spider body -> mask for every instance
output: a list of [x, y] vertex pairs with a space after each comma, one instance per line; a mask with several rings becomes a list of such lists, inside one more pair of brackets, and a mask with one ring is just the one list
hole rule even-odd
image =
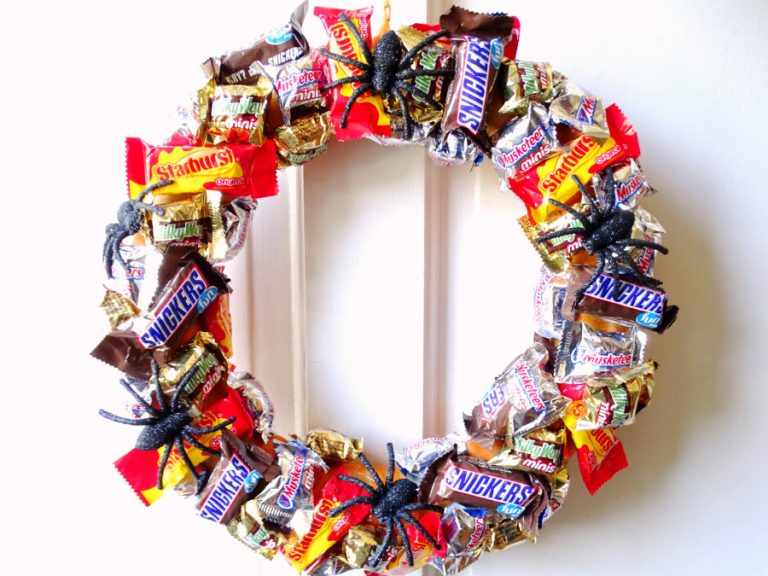
[[428, 36], [406, 51], [395, 31], [384, 33], [371, 53], [359, 30], [343, 12], [339, 19], [345, 23], [363, 51], [365, 61], [359, 61], [321, 48], [321, 53], [328, 58], [357, 69], [362, 73], [333, 81], [323, 86], [324, 91], [344, 84], [359, 83], [348, 99], [340, 121], [340, 126], [345, 129], [353, 103], [366, 92], [392, 97], [399, 103], [404, 123], [406, 139], [413, 135], [413, 121], [408, 110], [405, 94], [410, 93], [438, 111], [441, 107], [439, 103], [409, 80], [414, 80], [418, 77], [443, 77], [451, 80], [455, 74], [454, 70], [411, 69], [411, 65], [420, 52], [438, 39], [448, 35], [447, 30], [441, 30]]
[[590, 207], [590, 215], [586, 216], [569, 206], [550, 198], [548, 202], [567, 212], [576, 218], [581, 227], [553, 231], [538, 238], [539, 243], [571, 235], [580, 237], [585, 251], [590, 255], [595, 255], [597, 259], [594, 272], [587, 282], [576, 291], [573, 309], [577, 307], [587, 290], [607, 268], [614, 275], [613, 298], [618, 300], [622, 287], [619, 281], [622, 277], [647, 287], [657, 288], [661, 283], [641, 270], [628, 251], [634, 247], [649, 248], [667, 255], [668, 249], [662, 245], [648, 240], [635, 239], [631, 237], [635, 221], [634, 213], [630, 210], [624, 210], [616, 202], [615, 190], [616, 186], [612, 173], [608, 172], [607, 180], [606, 207], [601, 209], [592, 198], [580, 180], [574, 174], [573, 178]]
[[155, 408], [137, 393], [125, 379], [119, 382], [125, 388], [150, 416], [136, 419], [124, 418], [100, 409], [99, 414], [108, 419], [119, 423], [136, 426], [147, 426], [138, 436], [135, 447], [140, 450], [152, 451], [165, 447], [159, 465], [157, 480], [157, 489], [163, 490], [163, 474], [173, 447], [177, 449], [183, 461], [197, 482], [196, 494], [201, 491], [207, 480], [207, 474], [199, 474], [184, 447], [183, 440], [210, 455], [220, 455], [220, 451], [206, 446], [193, 436], [217, 432], [235, 421], [234, 417], [211, 427], [198, 427], [191, 424], [193, 419], [181, 404], [181, 392], [195, 375], [198, 366], [188, 371], [179, 383], [169, 403], [160, 388], [159, 365], [153, 361], [152, 368], [155, 385], [155, 396], [160, 409]]
[[113, 265], [115, 259], [127, 270], [128, 266], [120, 252], [120, 245], [125, 238], [137, 233], [141, 228], [143, 217], [142, 211], [148, 210], [159, 215], [164, 215], [164, 210], [157, 206], [143, 202], [146, 195], [155, 190], [173, 183], [172, 180], [156, 182], [142, 191], [136, 199], [123, 202], [119, 207], [117, 213], [118, 222], [109, 224], [105, 228], [106, 237], [103, 252], [103, 258], [107, 273], [111, 278]]
[[404, 546], [409, 566], [414, 564], [413, 553], [405, 528], [405, 523], [409, 523], [430, 542], [436, 550], [440, 550], [441, 546], [416, 518], [411, 513], [424, 510], [442, 513], [444, 509], [439, 506], [414, 502], [418, 491], [416, 483], [404, 478], [393, 482], [394, 472], [394, 459], [393, 444], [387, 443], [389, 460], [384, 483], [363, 453], [359, 458], [375, 482], [375, 486], [368, 485], [360, 479], [343, 474], [337, 476], [341, 480], [355, 484], [367, 492], [369, 496], [360, 496], [349, 500], [332, 509], [329, 513], [329, 517], [335, 517], [354, 505], [370, 505], [373, 516], [385, 527], [385, 537], [366, 564], [373, 568], [378, 564], [391, 543], [394, 531], [398, 532]]

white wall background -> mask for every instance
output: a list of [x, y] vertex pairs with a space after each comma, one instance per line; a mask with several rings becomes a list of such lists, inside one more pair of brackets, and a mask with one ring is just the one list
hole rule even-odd
[[[660, 260], [659, 273], [682, 312], [677, 325], [665, 336], [652, 338], [651, 353], [661, 364], [654, 405], [622, 435], [631, 466], [592, 498], [576, 480], [565, 509], [543, 530], [541, 541], [484, 557], [474, 574], [766, 574], [765, 388], [766, 308], [761, 292], [766, 283], [765, 199], [768, 6], [763, 2], [591, 2], [504, 3], [478, 0], [462, 4], [475, 9], [512, 11], [523, 20], [519, 57], [545, 60], [606, 100], [619, 102], [640, 133], [644, 168], [660, 193], [646, 204], [668, 229], [669, 256]], [[122, 137], [163, 135], [164, 117], [198, 80], [196, 65], [208, 55], [237, 47], [292, 8], [232, 0], [219, 3], [136, 1], [116, 4], [27, 2], [6, 8], [0, 26], [3, 66], [1, 183], [6, 244], [2, 287], [6, 324], [2, 356], [5, 365], [3, 499], [0, 566], [22, 574], [73, 572], [122, 574], [276, 570], [198, 518], [177, 498], [144, 510], [110, 465], [133, 442], [134, 431], [102, 421], [95, 411], [114, 402], [117, 374], [87, 356], [105, 329], [99, 308], [103, 230], [122, 198]], [[521, 202], [496, 190], [496, 175], [487, 167], [473, 173], [435, 170], [418, 149], [386, 150], [359, 141], [336, 146], [301, 173], [284, 176], [284, 194], [259, 206], [250, 255], [233, 275], [238, 303], [238, 363], [263, 378], [278, 405], [281, 431], [297, 430], [302, 420], [365, 436], [370, 453], [380, 458], [387, 439], [402, 443], [458, 427], [460, 412], [530, 339], [530, 293], [537, 262], [515, 224]], [[393, 23], [435, 19], [450, 3], [393, 0]], [[304, 238], [305, 260], [289, 259]], [[305, 362], [308, 404], [301, 402]], [[295, 295], [305, 282], [304, 308]]]

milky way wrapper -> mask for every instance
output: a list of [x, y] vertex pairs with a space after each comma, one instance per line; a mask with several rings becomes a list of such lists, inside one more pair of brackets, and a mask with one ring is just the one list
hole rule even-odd
[[535, 430], [525, 435], [513, 437], [508, 447], [498, 453], [489, 460], [489, 464], [501, 467], [539, 474], [550, 475], [555, 474], [563, 464], [566, 439], [565, 429], [561, 423], [559, 429], [544, 428]]
[[205, 145], [212, 146], [240, 143], [261, 146], [264, 140], [265, 114], [272, 87], [268, 79], [262, 76], [255, 85], [218, 85], [212, 78], [197, 94], [197, 113], [199, 124], [197, 139]]
[[276, 145], [281, 167], [292, 165], [302, 165], [326, 150], [332, 131], [330, 112], [317, 113], [304, 117], [295, 119], [292, 123], [277, 127], [274, 134], [274, 141]]
[[217, 523], [227, 524], [238, 514], [243, 503], [256, 495], [263, 480], [270, 481], [280, 473], [273, 456], [254, 446], [249, 446], [225, 429], [222, 433], [220, 441], [222, 456], [210, 476], [208, 482], [197, 503], [198, 513], [204, 518]]
[[601, 274], [587, 290], [577, 308], [573, 307], [576, 291], [587, 282], [592, 275], [592, 269], [581, 266], [573, 266], [570, 271], [570, 280], [562, 310], [564, 318], [573, 320], [577, 310], [598, 316], [624, 321], [630, 321], [642, 327], [661, 333], [675, 321], [678, 311], [678, 306], [668, 306], [664, 290], [651, 288], [628, 282], [619, 279], [620, 288], [617, 297], [614, 297], [614, 279], [611, 275]]
[[256, 38], [249, 47], [206, 60], [202, 66], [204, 73], [215, 80], [217, 84], [229, 84], [252, 85], [258, 83], [262, 77], [262, 65], [278, 66], [301, 57], [308, 52], [309, 45], [301, 30], [308, 6], [308, 2], [304, 1], [295, 9], [287, 23], [271, 31]]
[[570, 412], [574, 418], [573, 429], [578, 430], [594, 430], [609, 427], [614, 428], [633, 423], [638, 412], [645, 408], [650, 402], [654, 387], [654, 375], [656, 364], [653, 360], [636, 366], [616, 369], [607, 374], [596, 375], [587, 379], [583, 397]]
[[333, 430], [321, 429], [314, 429], [309, 431], [303, 443], [311, 450], [326, 461], [330, 460], [338, 463], [347, 462], [358, 458], [363, 449], [363, 443], [362, 439], [356, 438], [351, 438]]
[[435, 478], [428, 497], [430, 503], [455, 502], [472, 507], [478, 507], [494, 510], [512, 519], [519, 519], [530, 516], [537, 517], [546, 504], [546, 491], [540, 480], [536, 476], [523, 472], [492, 466], [481, 460], [469, 457], [460, 456], [446, 458], [437, 466]]
[[203, 256], [208, 256], [212, 235], [212, 222], [209, 204], [204, 193], [196, 193], [178, 200], [171, 196], [169, 201], [155, 203], [162, 208], [162, 214], [152, 213], [149, 219], [150, 237], [154, 246], [163, 252], [168, 248], [177, 248], [181, 247], [193, 250], [199, 250]]
[[547, 425], [558, 418], [568, 402], [560, 393], [551, 375], [543, 370], [549, 356], [543, 345], [536, 343], [518, 357], [497, 377], [492, 385], [469, 415], [465, 414], [464, 419], [467, 431], [474, 441], [486, 448], [491, 449], [496, 438], [513, 437]]
[[504, 103], [499, 111], [504, 114], [523, 115], [531, 102], [537, 102], [541, 104], [549, 102], [553, 98], [554, 79], [552, 70], [549, 63], [524, 61], [506, 61], [501, 69], [505, 80], [504, 93]]

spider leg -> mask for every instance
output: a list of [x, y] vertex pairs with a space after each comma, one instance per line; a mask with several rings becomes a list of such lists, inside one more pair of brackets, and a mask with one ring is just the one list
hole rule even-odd
[[113, 237], [112, 244], [112, 251], [114, 258], [122, 265], [125, 270], [129, 270], [129, 266], [123, 257], [120, 251], [120, 246], [123, 240], [131, 234], [126, 231], [120, 233]]
[[175, 436], [174, 442], [185, 464], [188, 468], [195, 479], [197, 484], [195, 495], [199, 494], [202, 490], [207, 480], [207, 474], [201, 474], [197, 472], [183, 445], [182, 439], [178, 436]]
[[637, 239], [624, 239], [622, 240], [617, 240], [615, 243], [622, 246], [634, 246], [651, 248], [660, 252], [665, 255], [669, 253], [669, 250], [665, 246], [650, 241]]
[[619, 267], [618, 263], [611, 252], [607, 248], [604, 252], [607, 262], [612, 270], [612, 275], [614, 282], [612, 290], [612, 298], [617, 301], [621, 295], [622, 289], [622, 285], [620, 281]]
[[437, 102], [425, 92], [417, 87], [407, 83], [405, 81], [397, 79], [395, 82], [395, 87], [403, 89], [418, 97], [425, 102], [431, 106], [435, 109], [440, 110], [442, 106]]
[[188, 432], [199, 435], [206, 434], [218, 431], [233, 423], [237, 418], [233, 416], [225, 421], [210, 427], [199, 427], [188, 425], [186, 428]]
[[429, 77], [448, 77], [452, 78], [456, 75], [454, 70], [444, 70], [408, 69], [406, 70], [401, 70], [396, 73], [396, 78], [401, 79], [413, 78], [426, 76]]
[[361, 451], [360, 459], [374, 480], [379, 490], [379, 491], [384, 490], [385, 486], [382, 483], [381, 479], [365, 455]]
[[440, 550], [441, 548], [440, 544], [436, 541], [434, 537], [430, 534], [428, 532], [419, 521], [408, 512], [401, 510], [395, 515], [400, 519], [408, 521], [415, 529], [425, 537], [436, 550]]
[[144, 426], [151, 425], [157, 422], [159, 420], [154, 417], [134, 419], [118, 416], [102, 409], [99, 409], [98, 413], [103, 417], [112, 421], [124, 424], [136, 426]]
[[591, 231], [594, 227], [591, 221], [589, 220], [582, 214], [571, 207], [549, 197], [548, 202], [551, 204], [567, 212], [579, 220], [583, 227], [587, 231]]
[[388, 458], [388, 463], [386, 477], [385, 485], [389, 487], [392, 483], [394, 475], [394, 468], [395, 462], [393, 445], [390, 441], [388, 444], [387, 442]]
[[328, 517], [335, 517], [339, 515], [352, 506], [362, 504], [371, 504], [371, 496], [359, 496], [346, 501], [330, 510], [328, 513]]
[[370, 67], [369, 65], [363, 62], [349, 58], [340, 54], [336, 54], [329, 51], [325, 49], [321, 48], [319, 52], [328, 58], [332, 59], [365, 72], [369, 71]]
[[394, 94], [400, 104], [401, 109], [405, 126], [404, 125], [405, 138], [410, 139], [413, 132], [413, 128], [412, 119], [409, 113], [407, 103], [405, 98], [401, 91], [394, 86], [389, 93]]
[[346, 83], [365, 82], [370, 80], [370, 74], [363, 74], [359, 75], [342, 78], [326, 84], [322, 88], [322, 90], [327, 90]]
[[350, 97], [346, 105], [341, 118], [340, 125], [344, 129], [346, 126], [347, 120], [352, 106], [357, 99], [365, 92], [372, 89], [373, 85], [370, 83], [365, 83], [357, 87], [350, 96]]
[[134, 206], [139, 209], [150, 211], [162, 217], [165, 213], [165, 210], [161, 207], [157, 206], [147, 203], [135, 201]]
[[591, 196], [585, 186], [576, 175], [572, 175], [572, 179], [577, 185], [580, 191], [582, 196], [588, 203], [590, 207], [591, 212], [593, 215], [592, 221], [595, 222], [604, 215]]
[[401, 59], [397, 68], [403, 68], [410, 65], [414, 59], [423, 48], [432, 43], [438, 39], [449, 35], [448, 30], [441, 30], [430, 35], [419, 42], [410, 49], [406, 53]]
[[136, 199], [136, 202], [142, 202], [146, 195], [158, 189], [169, 185], [175, 182], [172, 180], [166, 180], [162, 181], [159, 181], [149, 186], [142, 191]]
[[408, 539], [406, 530], [401, 519], [397, 517], [394, 520], [396, 528], [402, 540], [404, 545], [409, 566], [413, 566], [414, 564], [413, 554], [410, 543]]
[[153, 359], [151, 365], [152, 375], [153, 379], [154, 377], [155, 389], [155, 394], [160, 408], [163, 412], [167, 412], [169, 408], [167, 401], [163, 392], [161, 388], [160, 383], [159, 364], [154, 360]]
[[[171, 401], [171, 409], [176, 410], [179, 406], [180, 400], [180, 396], [181, 392], [185, 389], [187, 385], [196, 374], [199, 368], [199, 364], [196, 364], [187, 372], [178, 384]], [[159, 376], [157, 379], [158, 387], [159, 392]]]
[[339, 474], [338, 478], [345, 481], [356, 485], [362, 488], [368, 492], [372, 497], [376, 495], [376, 490], [372, 487], [365, 483], [361, 480], [357, 478], [343, 474]]
[[417, 502], [413, 502], [402, 507], [401, 510], [405, 512], [418, 511], [424, 510], [433, 511], [443, 514], [444, 508], [440, 506], [429, 504], [425, 504]]
[[385, 536], [378, 548], [375, 551], [373, 557], [369, 561], [368, 565], [375, 568], [381, 560], [381, 558], [391, 543], [393, 532], [393, 519], [389, 517], [385, 523], [386, 527]]
[[212, 455], [217, 456], [222, 455], [220, 450], [213, 449], [203, 444], [192, 436], [188, 431], [182, 430], [181, 434], [184, 440], [193, 445], [202, 451]]
[[645, 285], [657, 286], [662, 285], [661, 281], [654, 278], [642, 271], [634, 260], [625, 250], [619, 250], [617, 253], [620, 259], [632, 269], [633, 273], [631, 276], [635, 281], [647, 283]]
[[572, 235], [579, 237], [584, 237], [587, 233], [581, 228], [567, 228], [569, 229], [557, 230], [543, 235], [536, 240], [538, 244], [539, 243], [549, 240], [555, 239], [561, 237]]
[[605, 265], [605, 259], [601, 252], [597, 252], [597, 264], [595, 270], [592, 275], [585, 284], [580, 287], [576, 292], [574, 302], [572, 306], [573, 310], [575, 310], [581, 301], [584, 295], [589, 288], [603, 272]]
[[374, 62], [373, 56], [367, 44], [362, 37], [357, 26], [353, 23], [351, 21], [346, 13], [341, 13], [339, 18], [343, 23], [347, 25], [349, 29], [361, 47], [368, 63]]
[[616, 198], [616, 186], [615, 179], [612, 169], [607, 172], [606, 184], [607, 194], [606, 203], [607, 205], [606, 210], [610, 210], [617, 205]]
[[157, 482], [157, 487], [159, 490], [163, 490], [163, 476], [171, 451], [173, 444], [169, 442], [165, 446], [159, 465], [158, 469]]
[[143, 408], [154, 417], [160, 417], [163, 415], [162, 411], [158, 410], [152, 406], [142, 398], [136, 390], [124, 379], [120, 379], [119, 383], [120, 383]]

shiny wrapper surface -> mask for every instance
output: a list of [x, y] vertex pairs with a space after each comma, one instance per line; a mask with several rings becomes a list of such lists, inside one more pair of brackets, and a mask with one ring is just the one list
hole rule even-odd
[[583, 134], [600, 143], [604, 142], [610, 136], [604, 108], [601, 100], [571, 82], [564, 82], [559, 86], [555, 97], [550, 104], [549, 109], [555, 122], [563, 123], [578, 130]]
[[198, 93], [197, 110], [200, 126], [197, 138], [206, 145], [219, 145], [228, 143], [253, 144], [260, 146], [264, 140], [264, 115], [272, 87], [268, 79], [261, 76], [258, 82], [253, 86], [233, 85], [217, 85], [214, 80], [209, 81]]
[[329, 112], [317, 113], [302, 118], [296, 119], [293, 123], [279, 127], [275, 131], [275, 142], [280, 159], [283, 165], [300, 165], [305, 163], [326, 150], [332, 129]]
[[513, 179], [519, 174], [529, 170], [550, 157], [563, 150], [558, 141], [554, 124], [545, 106], [535, 103], [531, 103], [525, 115], [508, 123], [501, 133], [492, 150], [492, 161], [505, 177]]
[[212, 222], [209, 205], [205, 193], [197, 193], [185, 198], [177, 200], [169, 196], [170, 201], [156, 204], [163, 209], [163, 215], [152, 213], [150, 221], [150, 237], [152, 242], [158, 249], [163, 250], [172, 247], [180, 247], [197, 250], [204, 256], [209, 256], [212, 233]]
[[278, 530], [269, 529], [264, 526], [258, 504], [255, 500], [249, 500], [242, 505], [239, 515], [227, 525], [229, 533], [250, 548], [267, 558], [272, 559], [286, 540], [285, 535]]
[[[634, 209], [641, 198], [652, 195], [655, 191], [650, 185], [644, 173], [640, 168], [636, 160], [631, 159], [608, 169], [615, 182], [615, 190], [614, 205], [623, 205], [629, 208]], [[597, 182], [594, 189], [603, 192], [607, 190], [607, 181], [606, 172], [598, 172], [593, 178], [593, 182]], [[612, 207], [607, 205], [606, 196], [604, 193], [598, 196], [598, 201], [602, 207]]]
[[358, 438], [349, 438], [338, 432], [332, 430], [322, 429], [314, 429], [309, 432], [306, 437], [304, 443], [309, 449], [325, 460], [333, 460], [339, 462], [347, 462], [352, 460], [358, 458], [363, 449], [363, 440]]
[[140, 312], [138, 308], [131, 299], [112, 290], [106, 290], [105, 295], [100, 305], [106, 316], [112, 330], [115, 330], [124, 321], [134, 316]]
[[540, 278], [534, 290], [534, 319], [536, 333], [546, 338], [561, 339], [565, 320], [562, 316], [561, 309], [565, 296], [567, 285], [567, 279], [565, 274], [552, 274], [546, 267], [542, 267]]
[[349, 530], [344, 540], [343, 549], [343, 555], [346, 562], [351, 568], [363, 568], [366, 564], [368, 557], [371, 555], [378, 545], [375, 535], [373, 531], [360, 526], [355, 526]]
[[509, 446], [489, 460], [489, 464], [496, 466], [540, 474], [549, 475], [555, 474], [563, 463], [566, 438], [565, 429], [560, 423], [560, 429], [553, 430], [545, 428], [535, 430], [525, 435], [512, 438]]
[[545, 103], [551, 100], [553, 95], [554, 81], [552, 70], [548, 63], [516, 60], [506, 62], [502, 69], [505, 74], [504, 99], [506, 100], [499, 111], [504, 114], [523, 115], [531, 102]]
[[464, 440], [454, 433], [445, 437], [434, 437], [421, 440], [396, 453], [396, 461], [399, 467], [405, 474], [407, 478], [418, 485], [422, 483], [431, 465], [439, 459], [452, 451], [456, 445], [463, 444]]
[[223, 396], [226, 392], [221, 384], [227, 382], [228, 372], [228, 363], [211, 335], [206, 332], [198, 332], [191, 343], [183, 348], [179, 355], [164, 365], [160, 371], [161, 387], [166, 395], [171, 394], [177, 385], [191, 370], [195, 371], [193, 377], [188, 381], [183, 393], [186, 397], [194, 399], [198, 408], [203, 409], [212, 401]]
[[488, 510], [484, 508], [477, 508], [467, 507], [457, 503], [451, 503], [443, 512], [441, 523], [448, 547], [446, 558], [441, 562], [432, 563], [446, 575], [454, 575], [468, 566], [479, 557], [483, 550], [483, 545], [488, 533]]
[[637, 366], [616, 369], [607, 374], [588, 378], [583, 398], [578, 405], [569, 410], [575, 417], [574, 430], [593, 430], [608, 427], [619, 427], [633, 423], [638, 412], [650, 403], [654, 387], [654, 374], [657, 363], [649, 361]]
[[274, 407], [266, 391], [260, 382], [256, 380], [247, 372], [234, 372], [229, 375], [228, 383], [229, 387], [239, 392], [245, 399], [254, 421], [254, 429], [262, 438], [265, 442], [273, 435], [272, 426], [274, 415]]
[[477, 164], [482, 158], [482, 153], [475, 143], [459, 130], [455, 130], [446, 134], [439, 134], [435, 137], [431, 137], [428, 142], [428, 153], [431, 159], [440, 166], [448, 167], [452, 167], [468, 163]]

